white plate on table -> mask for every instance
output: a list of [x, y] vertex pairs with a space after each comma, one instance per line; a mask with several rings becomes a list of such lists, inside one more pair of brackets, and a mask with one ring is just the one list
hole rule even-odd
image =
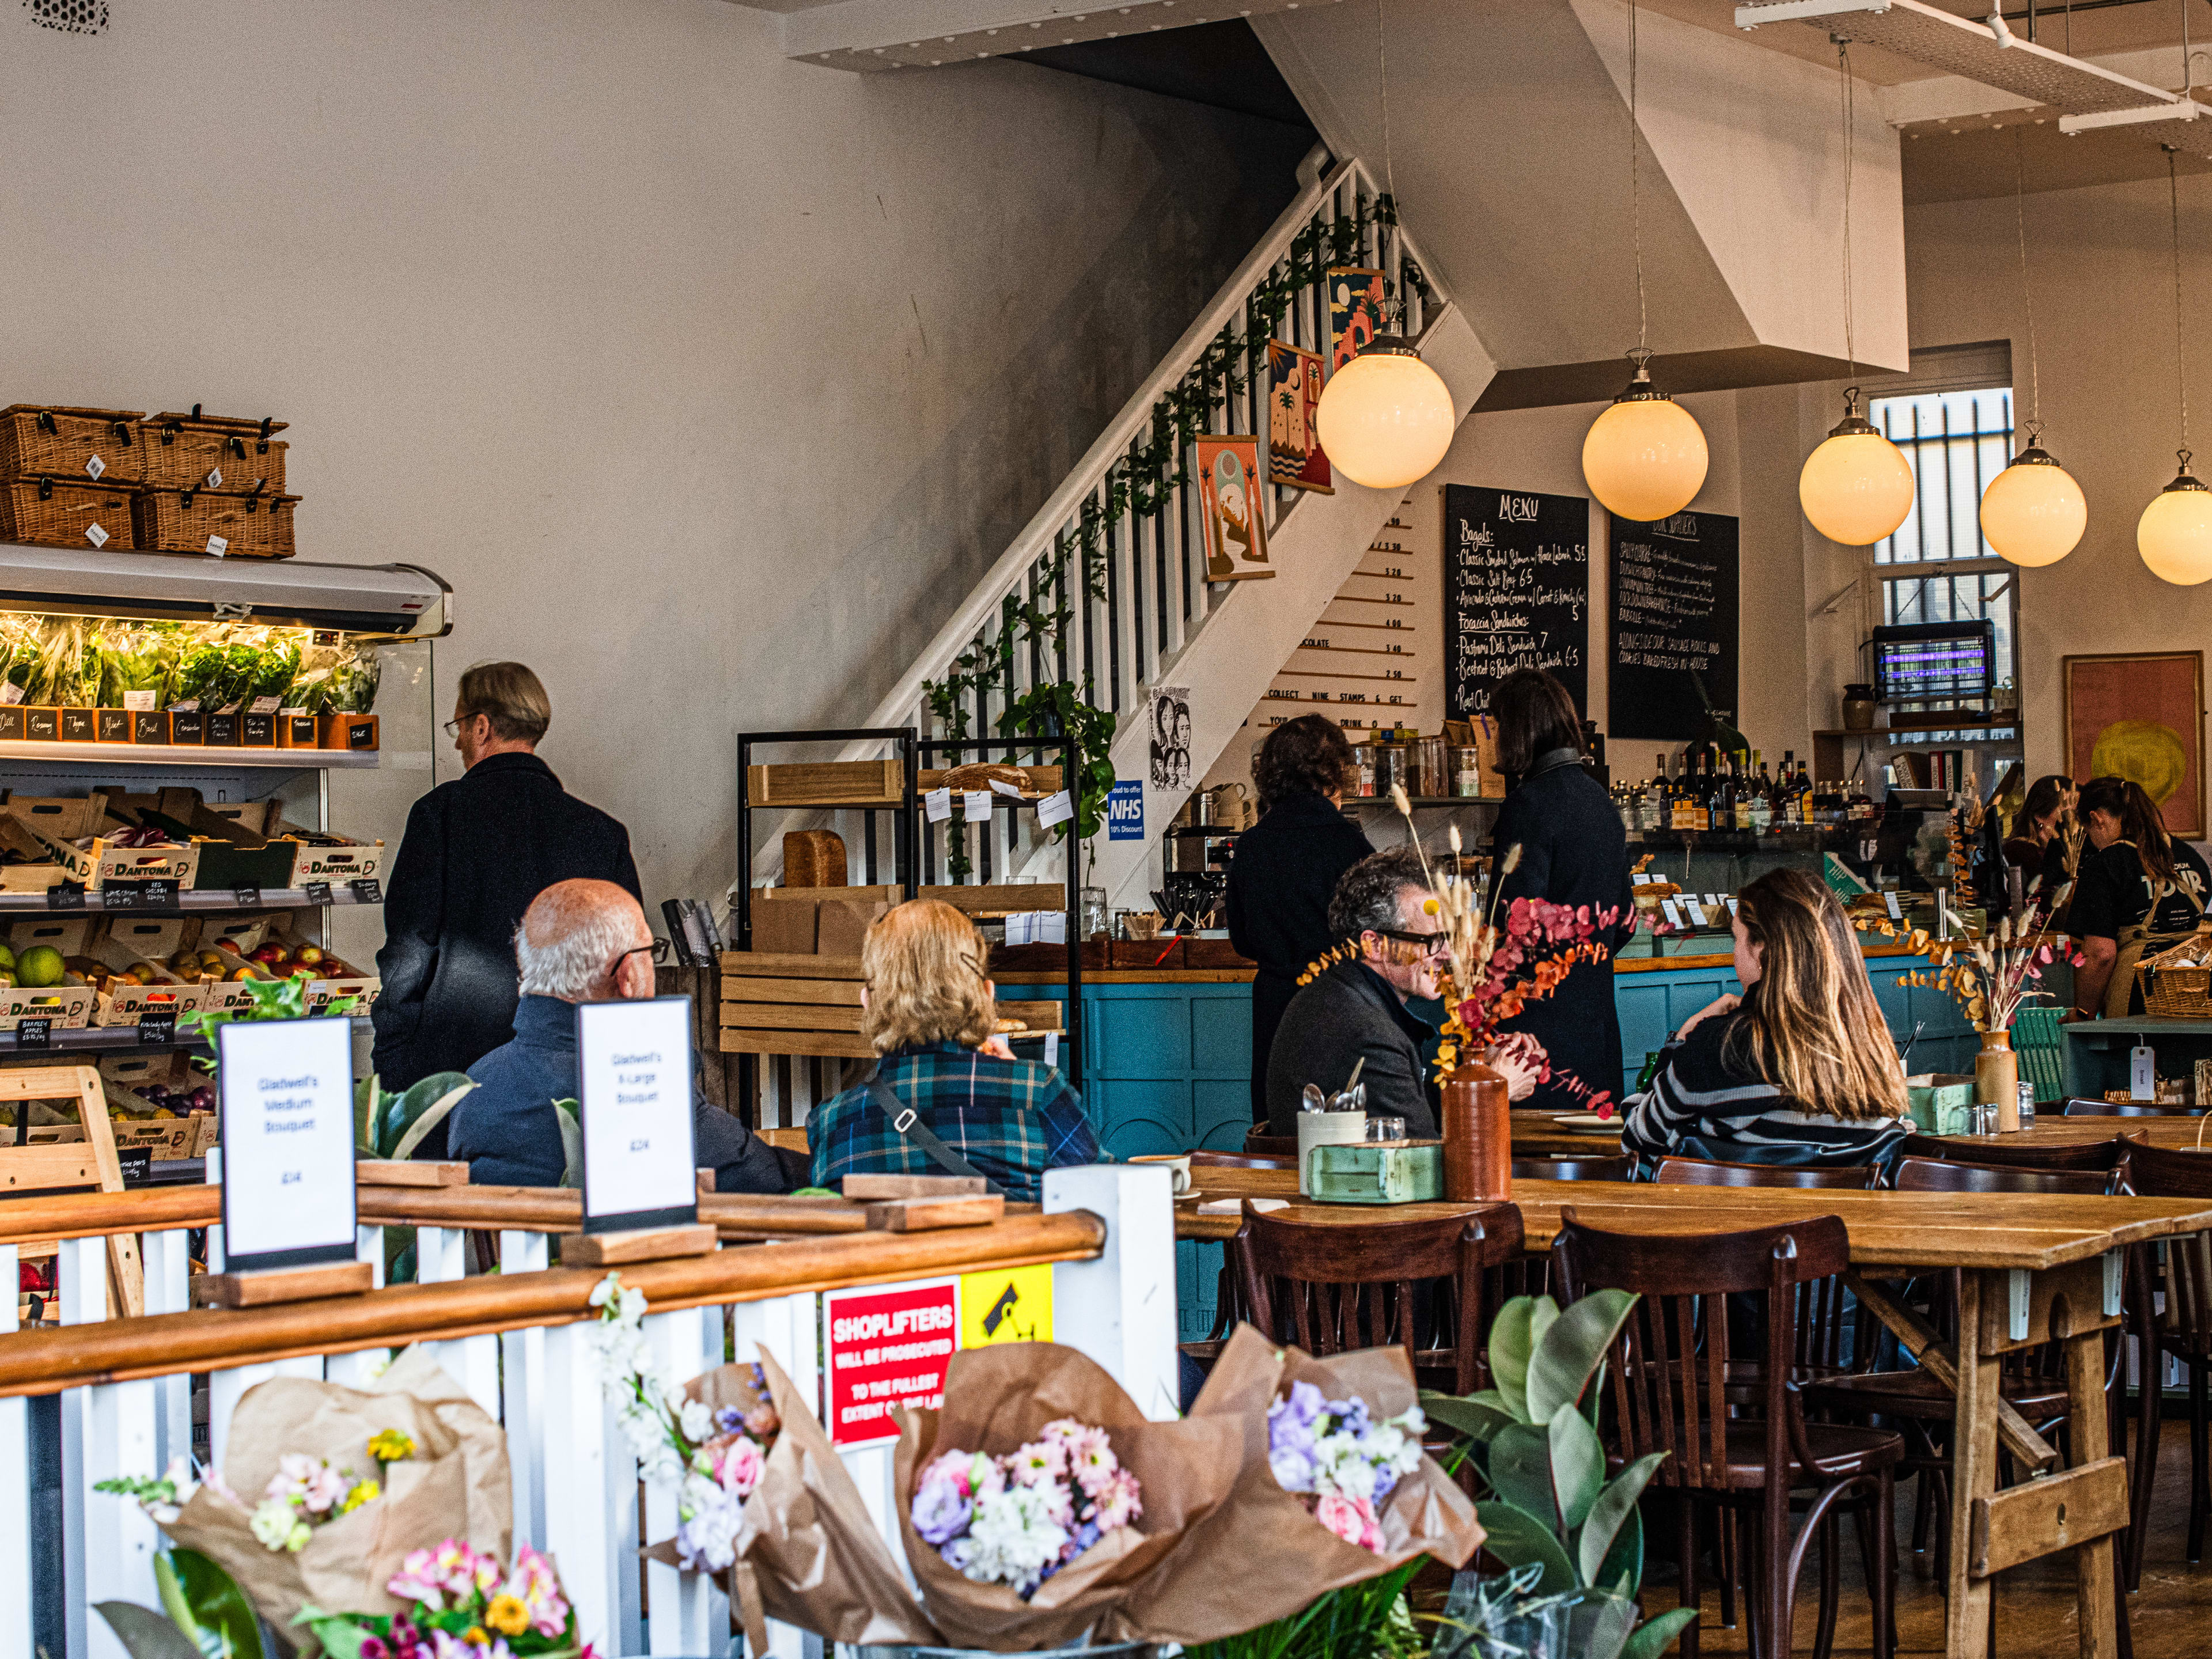
[[1553, 1115], [1552, 1122], [1560, 1129], [1570, 1133], [1595, 1134], [1618, 1133], [1622, 1127], [1622, 1121], [1619, 1116], [1603, 1117], [1594, 1112]]

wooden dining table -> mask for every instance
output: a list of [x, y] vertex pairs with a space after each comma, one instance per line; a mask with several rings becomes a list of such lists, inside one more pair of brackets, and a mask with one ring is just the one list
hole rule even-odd
[[[1971, 1163], [1970, 1149], [1978, 1144], [2000, 1143], [2007, 1146], [2057, 1146], [2081, 1145], [2124, 1135], [2163, 1149], [2212, 1148], [2212, 1115], [2066, 1117], [2049, 1110], [2039, 1114], [2032, 1127], [1999, 1136], [1940, 1136], [1961, 1149], [1953, 1157]], [[1561, 1126], [1551, 1113], [1515, 1110], [1510, 1114], [1512, 1151], [1516, 1157], [1566, 1158], [1605, 1156], [1620, 1152], [1619, 1129], [1572, 1129]]]
[[[2063, 1549], [2075, 1553], [2081, 1654], [2112, 1659], [2118, 1640], [2113, 1535], [2128, 1522], [2125, 1461], [2107, 1452], [2103, 1332], [2118, 1323], [2125, 1248], [2212, 1230], [2212, 1204], [2155, 1198], [1688, 1187], [1618, 1182], [1515, 1182], [1512, 1194], [1531, 1253], [1547, 1250], [1568, 1208], [1581, 1224], [1618, 1232], [1681, 1236], [1765, 1227], [1827, 1214], [1842, 1218], [1850, 1239], [1849, 1285], [1921, 1365], [1955, 1394], [1946, 1654], [1978, 1659], [1987, 1647], [1993, 1575]], [[1295, 1170], [1194, 1167], [1193, 1192], [1176, 1202], [1178, 1237], [1224, 1240], [1236, 1233], [1244, 1198], [1281, 1200], [1276, 1215], [1325, 1227], [1461, 1213], [1476, 1206], [1437, 1202], [1383, 1206], [1318, 1203], [1297, 1198]], [[2005, 1355], [2048, 1342], [2063, 1344], [2070, 1404], [2067, 1437], [2072, 1464], [1999, 1397], [1999, 1364]], [[1936, 1268], [1960, 1270], [1957, 1339], [1948, 1341], [1896, 1293], [1893, 1281]], [[2029, 1476], [2001, 1493], [1996, 1488], [1999, 1443]], [[2122, 1122], [2132, 1130], [2161, 1120], [2065, 1120], [2065, 1125]]]

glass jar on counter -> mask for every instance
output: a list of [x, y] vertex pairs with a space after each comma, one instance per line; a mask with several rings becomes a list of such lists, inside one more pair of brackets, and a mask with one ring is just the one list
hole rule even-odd
[[1387, 796], [1394, 785], [1412, 791], [1409, 773], [1411, 757], [1410, 746], [1384, 740], [1374, 745], [1375, 753], [1374, 793], [1378, 796]]
[[1418, 786], [1408, 792], [1425, 798], [1443, 798], [1450, 793], [1446, 772], [1447, 748], [1445, 739], [1439, 736], [1418, 738], [1414, 744]]
[[1377, 769], [1376, 746], [1370, 743], [1352, 744], [1354, 771], [1351, 793], [1356, 797], [1370, 798], [1377, 794]]
[[1449, 793], [1456, 798], [1478, 798], [1482, 791], [1479, 748], [1472, 745], [1453, 746], [1449, 750], [1451, 787]]

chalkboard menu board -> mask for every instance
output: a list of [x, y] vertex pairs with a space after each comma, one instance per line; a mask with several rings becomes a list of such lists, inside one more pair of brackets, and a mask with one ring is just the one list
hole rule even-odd
[[1608, 734], [1611, 738], [1692, 739], [1706, 732], [1706, 708], [1738, 713], [1739, 592], [1739, 520], [1732, 516], [1686, 512], [1655, 524], [1612, 519], [1609, 534], [1612, 620]]
[[1589, 641], [1589, 503], [1587, 498], [1448, 484], [1444, 489], [1447, 714], [1455, 720], [1488, 713], [1491, 691], [1499, 679], [1522, 666], [1547, 669], [1565, 685], [1579, 708], [1587, 708]]

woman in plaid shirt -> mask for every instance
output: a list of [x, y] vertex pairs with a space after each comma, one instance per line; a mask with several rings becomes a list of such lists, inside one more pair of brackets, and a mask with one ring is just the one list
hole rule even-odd
[[911, 1108], [919, 1124], [1015, 1201], [1038, 1201], [1045, 1169], [1103, 1161], [1080, 1099], [1055, 1068], [1018, 1059], [994, 1034], [994, 985], [986, 975], [988, 942], [963, 913], [940, 902], [917, 899], [896, 907], [870, 927], [862, 945], [864, 1030], [879, 1058], [874, 1082], [840, 1093], [811, 1114], [808, 1125], [814, 1184], [833, 1188], [849, 1174], [939, 1175], [949, 1172], [883, 1104], [880, 1090], [887, 1088], [899, 1114]]

